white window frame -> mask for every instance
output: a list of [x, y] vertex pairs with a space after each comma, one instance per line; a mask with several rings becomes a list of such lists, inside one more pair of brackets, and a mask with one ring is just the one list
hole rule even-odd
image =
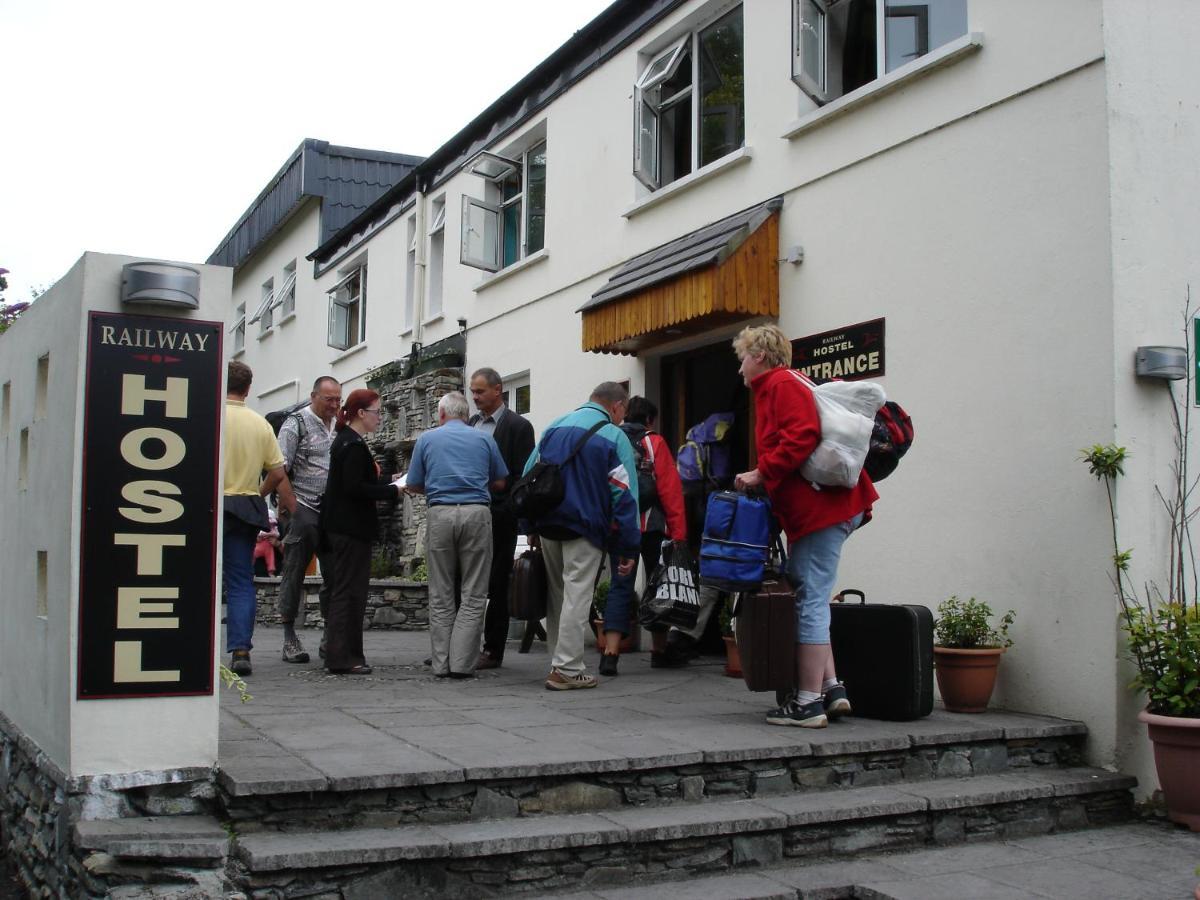
[[294, 260], [284, 268], [284, 280], [280, 288], [276, 291], [271, 310], [278, 308], [281, 310], [281, 319], [292, 315], [295, 310], [297, 271], [296, 261]]
[[[828, 85], [829, 46], [828, 41], [830, 0], [792, 0], [791, 6], [792, 18], [791, 38], [792, 42], [792, 80], [821, 106], [854, 91], [844, 91], [836, 97], [830, 96]], [[811, 27], [817, 31], [820, 75], [817, 80], [805, 71], [805, 61], [801, 36], [805, 27], [803, 9], [810, 4], [818, 14], [819, 22]], [[890, 74], [887, 68], [887, 6], [885, 0], [875, 0], [876, 8], [876, 74], [873, 80], [854, 89], [860, 90]], [[964, 33], [937, 47], [929, 48], [903, 65], [907, 65], [928, 55], [941, 47], [970, 35], [969, 24]]]
[[[675, 176], [668, 185], [699, 170], [702, 134], [701, 119], [700, 70], [701, 34], [741, 6], [744, 24], [745, 2], [727, 6], [662, 49], [655, 51], [641, 71], [634, 85], [633, 175], [642, 185], [652, 192], [665, 187], [660, 169], [662, 131], [661, 116], [672, 107], [690, 97], [692, 105], [690, 126], [691, 130], [690, 165], [688, 172]], [[673, 76], [678, 70], [686, 54], [691, 69], [689, 86], [666, 98], [658, 98], [657, 103], [651, 103], [646, 96]], [[743, 77], [746, 63], [743, 44]], [[745, 147], [744, 135], [741, 147]], [[710, 166], [716, 159], [705, 164]]]
[[[531, 374], [528, 369], [521, 373], [503, 378], [503, 389], [504, 401], [507, 408], [522, 415], [528, 415], [532, 410], [532, 397]], [[529, 388], [530, 405], [528, 411], [518, 412], [516, 401], [516, 392], [523, 387]]]
[[274, 289], [274, 279], [272, 276], [262, 286], [263, 297], [262, 302], [256, 315], [259, 320], [259, 337], [266, 335], [272, 330], [274, 322], [274, 314], [276, 293]]
[[415, 215], [408, 217], [406, 226], [408, 234], [408, 246], [406, 254], [405, 287], [405, 303], [403, 315], [403, 334], [411, 331], [414, 325], [415, 307], [416, 267], [417, 235]]
[[[494, 273], [517, 264], [533, 253], [545, 248], [545, 233], [542, 247], [532, 251], [529, 247], [529, 223], [532, 210], [529, 201], [529, 182], [530, 158], [539, 151], [546, 155], [548, 168], [548, 143], [544, 135], [532, 143], [514, 159], [482, 150], [464, 165], [464, 170], [483, 178], [493, 186], [491, 190], [500, 196], [500, 203], [463, 194], [461, 228], [460, 263]], [[503, 258], [503, 211], [516, 204], [521, 204], [521, 214], [518, 218], [518, 257], [505, 265]], [[512, 198], [503, 199], [503, 181], [513, 173], [519, 173], [520, 189]]]
[[[366, 341], [367, 263], [363, 261], [355, 264], [345, 270], [337, 283], [327, 291], [329, 302], [327, 345], [342, 352]], [[350, 334], [350, 317], [355, 306], [357, 306], [358, 326], [356, 334]], [[352, 292], [351, 284], [358, 277], [357, 291]]]
[[230, 328], [230, 332], [233, 336], [233, 351], [235, 354], [243, 351], [245, 346], [246, 316], [246, 305], [244, 302], [235, 307], [235, 313], [238, 317]]
[[443, 302], [445, 255], [446, 196], [444, 195], [432, 201], [433, 220], [428, 232], [430, 240], [429, 258], [427, 266], [427, 305], [425, 313], [426, 318], [431, 321], [443, 315]]

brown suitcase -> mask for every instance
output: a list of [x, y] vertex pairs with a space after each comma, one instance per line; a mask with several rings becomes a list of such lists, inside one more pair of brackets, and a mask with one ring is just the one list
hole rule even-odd
[[743, 677], [750, 691], [776, 691], [793, 689], [796, 684], [795, 643], [795, 594], [785, 578], [769, 577], [762, 584], [760, 590], [739, 595], [736, 613], [736, 639], [740, 654]]
[[547, 606], [547, 578], [541, 549], [529, 549], [522, 553], [514, 562], [509, 584], [509, 612], [511, 618], [536, 622], [545, 617]]

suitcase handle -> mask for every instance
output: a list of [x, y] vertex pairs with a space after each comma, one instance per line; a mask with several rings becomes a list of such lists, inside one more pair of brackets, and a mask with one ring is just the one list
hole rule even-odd
[[834, 602], [843, 603], [847, 595], [859, 598], [858, 599], [861, 604], [865, 604], [865, 594], [863, 591], [855, 589], [845, 589], [833, 597]]

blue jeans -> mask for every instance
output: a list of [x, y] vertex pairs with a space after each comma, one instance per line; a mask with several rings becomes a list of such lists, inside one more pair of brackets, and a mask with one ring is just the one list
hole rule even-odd
[[796, 587], [795, 594], [797, 644], [830, 644], [830, 602], [835, 584], [843, 544], [853, 530], [862, 523], [862, 513], [849, 520], [803, 536], [789, 546], [788, 565], [788, 577]]
[[223, 583], [227, 607], [226, 622], [226, 651], [251, 650], [256, 610], [256, 593], [253, 581], [253, 556], [258, 530], [232, 516], [224, 516], [223, 562]]
[[[617, 631], [624, 637], [630, 633], [631, 621], [631, 611], [635, 597], [635, 585], [639, 564], [638, 558], [634, 557], [634, 566], [629, 575], [623, 576], [617, 575], [618, 556], [610, 553], [610, 589], [606, 599], [604, 614], [604, 632]], [[647, 532], [642, 535], [641, 560], [647, 568], [647, 578], [652, 573], [660, 558], [664, 531]]]

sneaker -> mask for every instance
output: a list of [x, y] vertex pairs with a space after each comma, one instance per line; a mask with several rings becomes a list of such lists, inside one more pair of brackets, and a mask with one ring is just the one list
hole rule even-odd
[[851, 714], [852, 708], [846, 690], [845, 685], [839, 682], [823, 694], [822, 699], [825, 712], [829, 719], [834, 719]]
[[618, 655], [603, 654], [598, 667], [599, 674], [605, 676], [614, 677], [619, 674], [617, 669], [619, 659]]
[[549, 690], [567, 690], [593, 688], [597, 686], [597, 681], [595, 677], [584, 673], [569, 675], [556, 669], [549, 674], [544, 686]]
[[285, 640], [283, 645], [282, 654], [283, 661], [289, 663], [308, 663], [311, 657], [307, 654], [298, 638], [293, 640]]
[[236, 675], [243, 677], [248, 676], [252, 674], [252, 669], [250, 657], [250, 652], [247, 650], [236, 650], [232, 652], [232, 658], [230, 668]]
[[793, 700], [767, 714], [766, 720], [768, 724], [804, 727], [809, 728], [825, 728], [828, 722], [821, 699], [818, 699], [803, 705]]

